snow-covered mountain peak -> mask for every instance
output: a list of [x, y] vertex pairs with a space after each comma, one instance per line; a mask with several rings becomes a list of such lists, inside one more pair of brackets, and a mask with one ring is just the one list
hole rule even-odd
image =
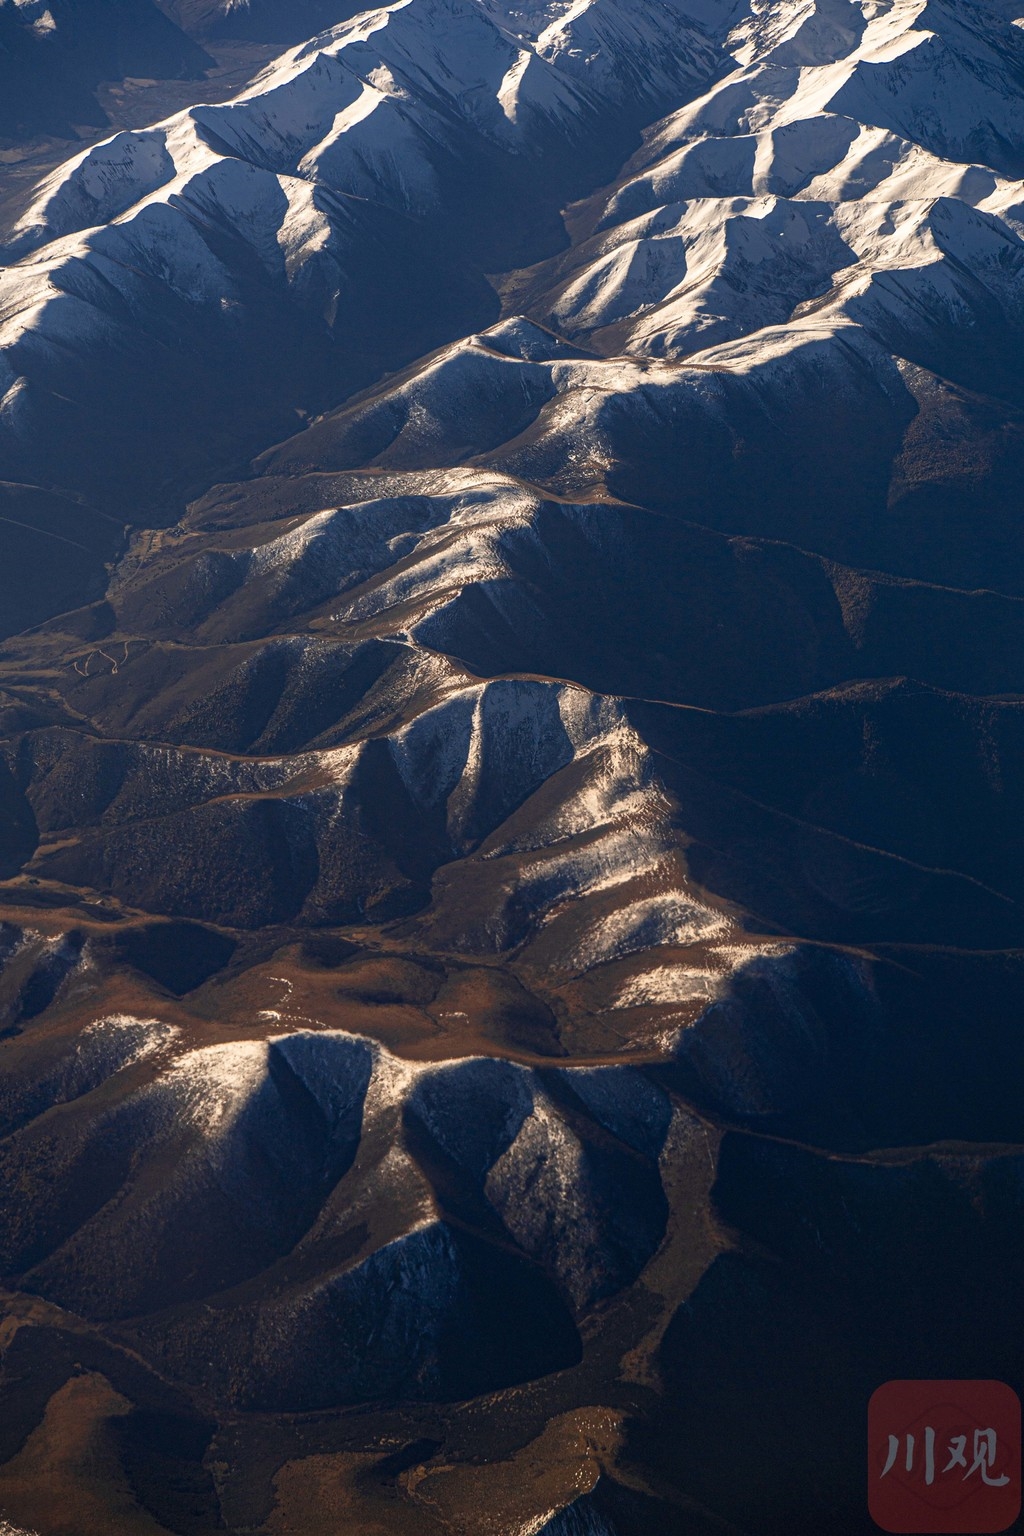
[[791, 4], [780, 5], [754, 0], [749, 12], [737, 25], [728, 38], [726, 46], [738, 63], [746, 67], [771, 63], [777, 67], [795, 66], [800, 67], [827, 66], [856, 46], [863, 36], [868, 23], [863, 6], [855, 0], [797, 0]]
[[596, 235], [561, 263], [548, 312], [566, 335], [642, 353], [678, 357], [700, 353], [703, 364], [735, 366], [736, 352], [709, 354], [707, 348], [764, 329], [765, 358], [777, 352], [778, 326], [792, 320], [795, 347], [807, 312], [845, 328], [851, 317], [881, 338], [963, 324], [971, 308], [962, 263], [989, 287], [1011, 326], [1019, 324], [1020, 216], [1024, 105], [1018, 85], [1021, 35], [998, 6], [911, 0], [881, 6], [849, 0], [797, 0], [789, 5], [756, 0], [722, 44], [736, 66], [652, 129], [630, 175], [615, 189], [596, 221]]
[[[7, 244], [15, 258], [61, 234], [106, 224], [155, 194], [189, 199], [191, 187], [177, 178], [204, 175], [215, 158], [227, 156], [274, 174], [296, 176], [330, 192], [422, 211], [444, 197], [436, 161], [477, 152], [468, 141], [482, 135], [514, 151], [531, 151], [548, 124], [573, 134], [601, 100], [634, 89], [641, 61], [661, 52], [665, 25], [674, 25], [680, 46], [669, 50], [644, 87], [650, 94], [710, 71], [713, 61], [692, 23], [655, 0], [628, 13], [616, 10], [620, 0], [585, 0], [551, 22], [537, 43], [510, 31], [510, 18], [473, 0], [396, 0], [395, 4], [362, 14], [284, 53], [237, 99], [216, 105], [192, 107], [152, 129], [125, 131], [69, 160], [46, 180]], [[576, 30], [590, 28], [584, 59]]]
[[[50, 409], [34, 380], [47, 374], [58, 338], [75, 337], [75, 347], [133, 346], [131, 315], [148, 309], [158, 291], [206, 316], [200, 324], [230, 348], [265, 312], [266, 283], [312, 327], [337, 329], [352, 279], [374, 239], [394, 244], [393, 214], [432, 232], [467, 214], [467, 166], [483, 188], [507, 178], [519, 197], [571, 141], [581, 153], [604, 119], [648, 99], [678, 106], [649, 129], [642, 149], [593, 220], [594, 234], [556, 261], [528, 308], [567, 339], [643, 357], [700, 358], [701, 366], [747, 371], [759, 355], [774, 368], [781, 349], [805, 356], [808, 319], [846, 347], [852, 326], [866, 329], [866, 350], [907, 349], [906, 328], [923, 338], [965, 323], [974, 303], [965, 284], [983, 282], [1011, 328], [1017, 324], [1022, 194], [1016, 145], [1024, 141], [1024, 101], [1015, 83], [1024, 41], [1000, 6], [932, 0], [755, 0], [746, 12], [677, 0], [584, 0], [533, 6], [477, 0], [395, 0], [287, 49], [235, 100], [189, 108], [149, 128], [126, 131], [77, 155], [49, 177], [8, 240], [11, 263], [0, 275], [11, 429], [25, 442], [34, 411]], [[473, 347], [444, 363], [442, 387], [461, 395], [483, 364]], [[435, 372], [430, 363], [413, 391], [418, 398]]]

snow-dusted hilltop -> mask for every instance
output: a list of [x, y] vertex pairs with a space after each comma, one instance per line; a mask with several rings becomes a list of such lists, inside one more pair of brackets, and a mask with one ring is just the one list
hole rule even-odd
[[[0, 273], [0, 432], [10, 479], [73, 483], [134, 501], [142, 488], [193, 479], [199, 457], [169, 441], [182, 432], [256, 447], [259, 432], [270, 433], [325, 397], [324, 367], [347, 383], [364, 380], [399, 348], [407, 358], [464, 319], [481, 319], [490, 296], [481, 276], [466, 270], [466, 258], [499, 267], [502, 238], [550, 241], [556, 207], [565, 190], [583, 190], [587, 165], [624, 149], [644, 116], [708, 78], [716, 64], [711, 38], [700, 21], [665, 0], [627, 9], [610, 0], [531, 19], [500, 14], [472, 0], [402, 0], [335, 27], [282, 55], [242, 97], [218, 106], [195, 106], [152, 128], [122, 132], [75, 157], [51, 176], [6, 236], [7, 265]], [[148, 431], [154, 412], [166, 423], [166, 442], [126, 470], [124, 438], [113, 463], [101, 421], [130, 420], [129, 438]], [[206, 391], [200, 423], [181, 404], [196, 387]], [[282, 365], [281, 328], [291, 329], [300, 354]], [[168, 400], [152, 378], [169, 363], [175, 382]], [[177, 335], [189, 356], [161, 357], [167, 335]], [[247, 400], [238, 385], [255, 371], [261, 382]]]
[[[549, 313], [568, 335], [592, 337], [602, 348], [679, 358], [780, 325], [788, 325], [791, 346], [808, 327], [861, 325], [898, 351], [904, 338], [929, 329], [958, 330], [1000, 316], [1014, 330], [1020, 323], [1024, 103], [1018, 83], [1024, 58], [1024, 37], [1009, 13], [974, 4], [857, 5], [831, 1], [817, 6], [758, 5], [734, 29], [725, 45], [736, 66], [703, 95], [660, 123], [597, 219], [598, 233], [572, 254]], [[708, 356], [707, 363], [757, 362], [758, 345]]]
[[[609, 351], [682, 360], [734, 372], [818, 355], [826, 338], [867, 358], [873, 347], [937, 367], [978, 326], [1008, 343], [1020, 327], [1022, 98], [1017, 82], [1024, 40], [1009, 11], [983, 4], [772, 4], [745, 11], [709, 0], [600, 0], [541, 8], [467, 0], [407, 0], [341, 23], [283, 54], [239, 99], [193, 108], [151, 128], [120, 132], [58, 168], [8, 231], [0, 287], [0, 439], [8, 479], [110, 496], [131, 515], [140, 494], [165, 502], [221, 456], [249, 448], [373, 373], [375, 347], [383, 365], [494, 315], [479, 268], [494, 273], [515, 246], [529, 260], [550, 250], [557, 199], [608, 175], [638, 125], [672, 102], [683, 103], [647, 131], [644, 147], [606, 195], [582, 210], [573, 247], [510, 288], [516, 300], [563, 333]], [[131, 445], [157, 424], [158, 441], [133, 459]]]
[[[594, 993], [596, 1014], [614, 1010], [619, 989], [658, 996], [662, 946], [697, 945], [690, 978], [730, 973], [731, 913], [704, 905], [701, 882], [773, 931], [924, 941], [948, 892], [963, 884], [960, 911], [939, 927], [1011, 935], [1015, 920], [979, 846], [951, 861], [905, 818], [883, 840], [887, 856], [924, 863], [923, 905], [845, 917], [849, 883], [883, 878], [857, 812], [830, 822], [812, 857], [788, 847], [772, 895], [717, 852], [716, 816], [694, 811], [665, 766], [696, 729], [684, 709], [780, 708], [801, 695], [910, 675], [935, 689], [1012, 689], [1024, 570], [1005, 493], [1022, 459], [1015, 352], [1024, 324], [1024, 204], [1013, 171], [1024, 100], [1015, 78], [1021, 34], [1009, 14], [985, 5], [774, 4], [745, 10], [708, 0], [503, 5], [496, 0], [398, 0], [286, 49], [242, 94], [94, 144], [47, 176], [6, 235], [0, 432], [17, 582], [41, 542], [60, 547], [31, 619], [103, 594], [102, 648], [85, 644], [68, 679], [96, 731], [180, 746], [179, 785], [150, 802], [150, 747], [114, 752], [133, 811], [122, 820], [118, 797], [76, 810], [53, 786], [80, 779], [82, 739], [58, 710], [17, 766], [39, 837], [33, 877], [93, 886], [166, 915], [248, 926], [352, 921], [430, 907], [421, 931], [445, 946], [532, 952], [571, 970], [642, 957]], [[250, 477], [183, 516], [183, 496], [438, 334], [496, 314], [498, 289], [512, 313], [390, 375], [265, 453]], [[174, 706], [181, 674], [164, 648], [199, 646], [230, 728]], [[279, 714], [264, 689], [306, 694], [317, 676], [345, 716]], [[928, 638], [944, 612], [979, 636], [969, 664]], [[155, 525], [172, 515], [176, 529], [135, 543], [111, 579], [121, 520]], [[544, 261], [494, 277], [520, 223]], [[568, 187], [584, 192], [555, 255], [548, 215]], [[110, 711], [128, 676], [144, 684], [148, 710]], [[218, 845], [218, 875], [195, 884], [202, 848]], [[749, 834], [758, 860], [779, 829], [771, 817]], [[177, 874], [156, 851], [164, 834], [180, 849]], [[931, 584], [989, 592], [937, 599]], [[898, 688], [884, 708], [911, 707]]]

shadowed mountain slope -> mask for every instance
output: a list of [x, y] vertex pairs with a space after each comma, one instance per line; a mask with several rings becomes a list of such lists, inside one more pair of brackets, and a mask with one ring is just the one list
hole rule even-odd
[[43, 134], [72, 137], [75, 130], [103, 127], [106, 120], [93, 92], [100, 83], [128, 76], [197, 79], [212, 61], [201, 47], [163, 14], [154, 0], [25, 0], [2, 0], [0, 7], [0, 142]]

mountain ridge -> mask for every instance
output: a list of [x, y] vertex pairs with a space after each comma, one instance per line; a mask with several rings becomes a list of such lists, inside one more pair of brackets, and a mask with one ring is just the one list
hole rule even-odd
[[[330, 3], [241, 91], [90, 144], [54, 169], [0, 235], [0, 530], [10, 550], [0, 660], [0, 1145], [5, 1329], [0, 1374], [0, 1512], [41, 1536], [351, 1530], [354, 1536], [675, 1536], [733, 1529], [777, 1536], [863, 1531], [860, 1408], [881, 1379], [954, 1373], [1024, 1383], [1012, 1320], [1024, 1268], [1020, 1233], [1021, 739], [1021, 321], [1020, 44], [1013, 5], [904, 0], [551, 4], [402, 0], [354, 17]], [[172, 17], [213, 42], [227, 21], [277, 41], [275, 7], [177, 6]], [[829, 1471], [800, 1470], [805, 1444]]]

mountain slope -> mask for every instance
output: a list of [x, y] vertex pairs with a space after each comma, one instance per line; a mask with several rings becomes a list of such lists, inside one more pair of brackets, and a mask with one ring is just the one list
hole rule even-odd
[[[318, 407], [461, 329], [497, 317], [497, 301], [483, 274], [517, 246], [534, 251], [557, 244], [559, 201], [628, 147], [648, 105], [707, 75], [715, 60], [707, 35], [683, 10], [655, 14], [603, 45], [609, 64], [601, 79], [577, 80], [571, 19], [531, 41], [471, 0], [409, 0], [330, 30], [284, 55], [235, 101], [190, 109], [150, 129], [123, 132], [77, 156], [49, 177], [7, 236], [7, 265], [0, 269], [0, 453], [8, 480], [75, 490], [126, 521], [163, 522], [198, 488]], [[651, 56], [656, 18], [673, 28], [676, 48], [637, 97], [632, 84]]]
[[[5, 1326], [0, 1387], [0, 1512], [42, 1536], [384, 1529], [402, 1536], [652, 1536], [864, 1532], [860, 1411], [879, 1380], [952, 1373], [1024, 1383], [1014, 1312], [1020, 1285], [1022, 822], [1022, 271], [1020, 27], [1002, 3], [656, 0], [547, 5], [407, 0], [371, 13], [293, 8], [309, 25], [244, 92], [90, 146], [48, 175], [4, 237], [0, 529], [11, 555], [0, 670], [0, 1146]], [[276, 11], [178, 5], [172, 15], [200, 35], [230, 24], [273, 37]]]

